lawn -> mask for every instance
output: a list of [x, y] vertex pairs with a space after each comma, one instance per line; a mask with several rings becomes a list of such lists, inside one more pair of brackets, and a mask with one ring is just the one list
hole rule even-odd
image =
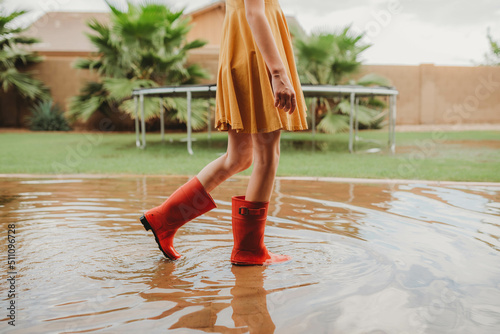
[[[386, 131], [361, 131], [362, 140], [357, 142], [358, 151], [354, 155], [348, 152], [348, 133], [334, 135], [318, 134], [313, 138], [311, 133], [300, 132], [294, 133], [282, 132], [281, 157], [278, 176], [321, 176], [375, 178], [474, 181], [500, 181], [500, 131], [438, 132], [409, 132], [396, 134], [397, 152], [393, 156], [386, 150], [387, 136]], [[194, 156], [187, 154], [185, 142], [179, 141], [186, 136], [182, 133], [166, 134], [166, 140], [163, 144], [158, 133], [147, 134], [147, 146], [145, 150], [135, 148], [135, 133], [121, 133], [27, 132], [2, 131], [0, 135], [0, 148], [1, 152], [0, 173], [71, 174], [79, 173], [120, 174], [192, 175], [197, 173], [203, 166], [224, 153], [227, 143], [227, 134], [215, 132], [209, 141], [206, 133], [195, 133], [193, 146]], [[373, 154], [366, 151], [377, 147], [383, 149]], [[251, 169], [240, 174], [249, 176]]]

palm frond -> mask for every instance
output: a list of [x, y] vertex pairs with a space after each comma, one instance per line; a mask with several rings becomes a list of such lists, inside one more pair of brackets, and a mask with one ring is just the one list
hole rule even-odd
[[500, 66], [500, 42], [497, 41], [493, 39], [490, 28], [488, 28], [487, 33], [487, 37], [490, 49], [484, 56], [484, 64], [482, 65], [493, 66]]
[[45, 99], [49, 98], [48, 90], [40, 80], [34, 79], [30, 73], [25, 73], [19, 72], [16, 68], [12, 67], [4, 71], [0, 72], [0, 81], [2, 89], [6, 92], [11, 88], [17, 90], [22, 97], [32, 100], [41, 99]]
[[[160, 114], [160, 98], [148, 98], [144, 100], [144, 110], [145, 120], [149, 120], [155, 118], [157, 118]], [[120, 109], [129, 114], [132, 119], [135, 119], [135, 104], [134, 100], [124, 100], [120, 105]], [[139, 120], [141, 117], [141, 111], [139, 105], [138, 114]]]
[[317, 128], [322, 131], [326, 133], [333, 134], [345, 131], [349, 129], [349, 120], [348, 116], [331, 113], [327, 113], [322, 119], [318, 125]]
[[116, 102], [120, 102], [125, 99], [130, 98], [131, 94], [134, 89], [154, 87], [158, 85], [153, 81], [149, 80], [119, 78], [103, 78], [103, 89], [107, 91], [109, 95], [109, 99]]
[[105, 114], [110, 111], [111, 102], [106, 91], [105, 91], [102, 83], [96, 82], [87, 82], [81, 90], [79, 95], [71, 98], [69, 106], [68, 114], [71, 120], [80, 120], [87, 121], [92, 115], [94, 113], [99, 110]]
[[366, 86], [383, 86], [388, 87], [392, 86], [391, 81], [387, 78], [382, 76], [375, 73], [370, 73], [357, 80], [356, 83], [357, 85]]
[[49, 89], [39, 80], [33, 77], [33, 73], [23, 71], [26, 66], [35, 63], [42, 61], [42, 57], [28, 50], [24, 49], [24, 46], [38, 42], [38, 39], [20, 35], [26, 28], [15, 27], [14, 21], [18, 19], [28, 11], [19, 10], [8, 13], [0, 7], [0, 86], [3, 91], [14, 90], [22, 97], [32, 101], [47, 99], [49, 98]]
[[[203, 129], [206, 125], [207, 115], [207, 101], [198, 99], [193, 99], [191, 102], [191, 108], [192, 114], [191, 121], [192, 129], [197, 130]], [[172, 120], [176, 120], [182, 123], [187, 123], [187, 100], [183, 98], [173, 98], [168, 100], [168, 104], [170, 107], [168, 111], [167, 117]]]
[[76, 60], [75, 61], [72, 66], [77, 69], [95, 70], [99, 70], [103, 65], [101, 61], [97, 59], [90, 59], [92, 58], [84, 59], [81, 58]]
[[[309, 35], [297, 34], [293, 40], [297, 59], [297, 66], [301, 82], [305, 83], [338, 85], [348, 83], [367, 86], [376, 85], [389, 86], [390, 82], [385, 78], [376, 74], [369, 74], [357, 81], [351, 79], [359, 70], [362, 64], [361, 54], [372, 46], [363, 42], [364, 33], [355, 32], [350, 25], [331, 31], [315, 31]], [[318, 99], [317, 109], [320, 117], [326, 111], [317, 128], [330, 134], [348, 129], [348, 119], [351, 107], [348, 99]], [[362, 100], [358, 109], [358, 120], [363, 126], [370, 127], [379, 122], [379, 116], [385, 105], [383, 101], [374, 99]]]
[[[207, 42], [200, 40], [186, 42], [186, 34], [190, 30], [189, 19], [183, 17], [183, 10], [174, 11], [163, 5], [151, 3], [145, 3], [138, 5], [127, 1], [127, 9], [121, 10], [108, 2], [111, 12], [111, 18], [109, 26], [93, 20], [87, 24], [93, 32], [87, 36], [97, 49], [96, 57], [77, 61], [74, 66], [83, 69], [97, 69], [102, 78], [99, 89], [92, 92], [82, 90], [79, 97], [73, 101], [73, 114], [87, 116], [91, 109], [102, 111], [104, 103], [123, 110], [135, 118], [135, 110], [133, 101], [129, 100], [132, 90], [137, 88], [186, 83], [193, 83], [200, 78], [208, 78], [207, 74], [200, 66], [195, 64], [187, 65], [188, 51], [203, 46]], [[159, 115], [159, 100], [147, 98], [145, 102], [145, 117], [149, 119]], [[181, 116], [176, 120], [184, 120]]]

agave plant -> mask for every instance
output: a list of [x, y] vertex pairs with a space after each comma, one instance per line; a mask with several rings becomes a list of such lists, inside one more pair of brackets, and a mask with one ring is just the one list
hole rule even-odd
[[[108, 3], [111, 10], [111, 22], [109, 26], [93, 20], [87, 24], [93, 31], [88, 37], [98, 50], [95, 56], [91, 58], [78, 60], [75, 64], [76, 68], [96, 71], [101, 77], [100, 81], [87, 83], [79, 95], [73, 98], [70, 104], [70, 112], [73, 117], [86, 120], [98, 110], [104, 113], [123, 111], [135, 117], [133, 101], [129, 100], [133, 89], [152, 87], [195, 83], [199, 78], [207, 78], [208, 74], [197, 64], [186, 66], [187, 51], [204, 46], [205, 42], [200, 40], [186, 42], [186, 35], [190, 29], [189, 20], [182, 16], [184, 10], [172, 11], [163, 5], [149, 3], [141, 5], [135, 5], [129, 2], [127, 11], [121, 11]], [[178, 116], [178, 120], [185, 119], [186, 110], [177, 99], [165, 99], [160, 101], [165, 108]], [[158, 98], [147, 98], [145, 102], [145, 118], [149, 119], [158, 116], [160, 111]], [[193, 128], [199, 128], [205, 124], [203, 118], [205, 110], [197, 108], [195, 102], [193, 110]]]
[[32, 73], [21, 70], [28, 65], [40, 62], [42, 58], [34, 53], [27, 50], [23, 47], [39, 42], [37, 39], [20, 35], [27, 29], [22, 27], [15, 27], [15, 20], [28, 12], [21, 10], [11, 12], [7, 12], [0, 1], [0, 87], [5, 92], [12, 90], [16, 91], [23, 98], [33, 101], [49, 98], [48, 88], [39, 80], [35, 79]]
[[[390, 86], [389, 80], [379, 75], [369, 74], [356, 81], [349, 78], [359, 70], [362, 64], [361, 54], [372, 45], [363, 43], [363, 34], [353, 33], [349, 25], [348, 26], [332, 33], [326, 32], [315, 32], [308, 36], [301, 34], [297, 31], [293, 32], [295, 36], [294, 45], [296, 50], [298, 71], [302, 83], [339, 85], [344, 84], [368, 86], [375, 85]], [[349, 119], [350, 105], [348, 100], [341, 98], [317, 98], [314, 111], [320, 120], [317, 128], [327, 133], [335, 133], [349, 129]], [[361, 100], [358, 110], [358, 117], [361, 127], [375, 127], [379, 125], [382, 119], [381, 112], [386, 106], [381, 100], [372, 98]]]
[[31, 108], [31, 115], [26, 117], [26, 120], [30, 129], [34, 131], [67, 131], [71, 130], [69, 126], [68, 122], [63, 113], [63, 109], [57, 104], [54, 104], [52, 100], [48, 100], [46, 101], [42, 101], [38, 104]]

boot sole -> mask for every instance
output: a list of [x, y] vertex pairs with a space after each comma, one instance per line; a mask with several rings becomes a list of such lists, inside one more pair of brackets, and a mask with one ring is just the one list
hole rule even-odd
[[171, 260], [178, 260], [175, 258], [173, 258], [170, 256], [165, 252], [164, 251], [161, 246], [158, 238], [154, 230], [149, 223], [144, 215], [140, 217], [140, 221], [146, 230], [147, 231], [151, 230], [153, 233], [154, 237], [159, 249], [160, 249], [165, 257]]
[[233, 265], [242, 266], [263, 266], [276, 265], [288, 262], [293, 259], [291, 258], [289, 259], [284, 261], [274, 262], [249, 262], [235, 261], [231, 261], [232, 266]]
[[231, 262], [232, 265], [241, 266], [262, 266], [265, 264], [259, 263], [245, 263]]

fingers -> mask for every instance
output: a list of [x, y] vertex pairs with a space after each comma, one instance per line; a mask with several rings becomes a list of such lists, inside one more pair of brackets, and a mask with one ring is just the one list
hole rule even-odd
[[285, 107], [287, 103], [287, 94], [278, 92], [278, 93], [275, 94], [275, 99], [274, 106], [280, 109], [285, 109]]
[[274, 106], [277, 107], [279, 107], [280, 101], [280, 94], [278, 93], [276, 93], [275, 96]]
[[295, 110], [297, 105], [296, 98], [294, 93], [290, 94], [278, 93], [275, 96], [274, 106], [290, 114], [292, 114]]
[[287, 111], [287, 106], [289, 99], [289, 98], [288, 94], [282, 94], [281, 96], [280, 105], [280, 109], [284, 109], [282, 110]]
[[290, 112], [291, 110], [291, 96], [285, 100], [285, 104], [283, 109], [284, 109], [285, 112]]
[[295, 94], [292, 94], [291, 99], [291, 107], [289, 113], [291, 114], [295, 111], [296, 107], [296, 101]]

